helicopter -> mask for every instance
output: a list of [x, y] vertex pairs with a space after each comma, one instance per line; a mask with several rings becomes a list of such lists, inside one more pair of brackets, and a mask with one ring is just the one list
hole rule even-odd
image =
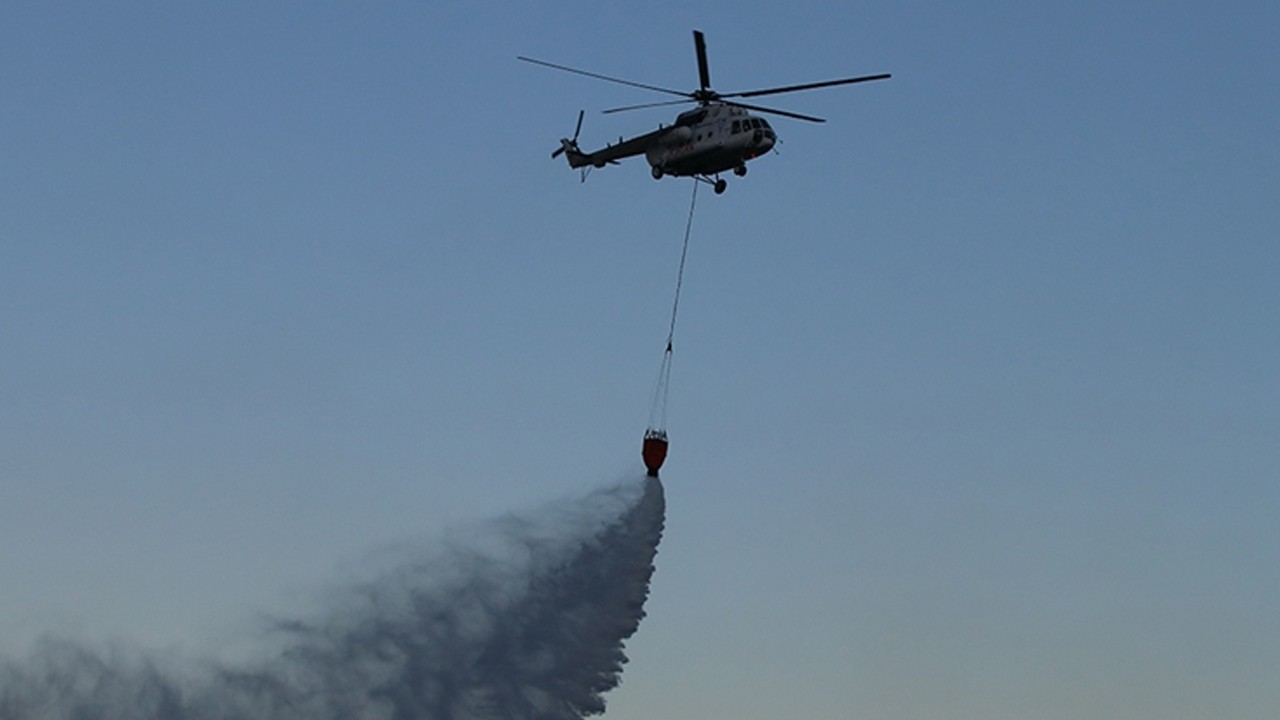
[[677, 100], [647, 103], [603, 110], [605, 114], [693, 102], [698, 106], [680, 113], [673, 124], [629, 139], [624, 139], [593, 152], [583, 152], [577, 143], [585, 112], [581, 110], [572, 138], [562, 138], [551, 158], [565, 155], [571, 168], [581, 169], [583, 182], [591, 168], [601, 168], [625, 158], [643, 154], [650, 165], [653, 178], [660, 181], [664, 176], [687, 177], [712, 185], [716, 194], [722, 194], [728, 185], [719, 173], [730, 171], [741, 177], [747, 173], [746, 163], [770, 151], [778, 141], [778, 136], [766, 119], [751, 113], [763, 113], [818, 123], [826, 122], [823, 118], [738, 102], [732, 98], [748, 98], [887, 79], [892, 76], [888, 73], [722, 94], [711, 89], [704, 34], [694, 29], [693, 34], [700, 84], [699, 89], [687, 92], [625, 80], [523, 56], [517, 58], [522, 61], [610, 82], [681, 97]]

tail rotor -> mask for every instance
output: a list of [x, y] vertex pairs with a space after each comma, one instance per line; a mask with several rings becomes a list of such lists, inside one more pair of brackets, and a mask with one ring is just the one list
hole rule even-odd
[[562, 138], [560, 147], [553, 151], [551, 158], [556, 158], [567, 151], [573, 153], [580, 153], [577, 142], [584, 118], [585, 110], [580, 110], [575, 129], [572, 139]]

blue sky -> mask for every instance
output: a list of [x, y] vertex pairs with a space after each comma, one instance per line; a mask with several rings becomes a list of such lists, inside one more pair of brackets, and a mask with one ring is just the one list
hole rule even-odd
[[697, 83], [690, 29], [706, 32], [713, 86], [722, 92], [888, 71], [892, 81], [778, 97], [773, 105], [828, 118], [824, 126], [778, 119], [781, 146], [718, 197], [703, 192], [694, 224], [671, 386], [668, 524], [649, 606], [622, 687], [610, 696], [610, 717], [1260, 718], [1277, 713], [1280, 514], [1279, 136], [1280, 12], [1273, 3], [1083, 3], [1045, 9], [1013, 3], [714, 4], [228, 3], [197, 9], [161, 3], [19, 3], [0, 10], [0, 545], [0, 651], [16, 657], [44, 630], [205, 654], [254, 613], [285, 608], [377, 548], [578, 493], [639, 471], [639, 443], [661, 354], [690, 188], [688, 180], [653, 181], [640, 158], [579, 178], [548, 155], [584, 108], [583, 147], [671, 122], [671, 108], [603, 116], [597, 110], [663, 98], [517, 62], [520, 54], [681, 90]]

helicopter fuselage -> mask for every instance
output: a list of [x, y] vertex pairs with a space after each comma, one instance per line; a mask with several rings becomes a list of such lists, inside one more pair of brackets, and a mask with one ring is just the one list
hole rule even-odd
[[664, 175], [683, 176], [707, 176], [730, 170], [745, 171], [745, 163], [771, 150], [776, 142], [776, 135], [766, 120], [735, 106], [720, 104], [712, 104], [682, 113], [674, 124], [646, 150], [645, 155], [655, 177]]
[[692, 177], [713, 184], [718, 194], [724, 191], [725, 182], [717, 177], [719, 173], [731, 170], [738, 175], [746, 175], [746, 162], [771, 150], [777, 142], [777, 136], [768, 121], [734, 104], [712, 102], [680, 114], [675, 123], [630, 139], [621, 139], [594, 152], [580, 152], [575, 139], [564, 138], [554, 156], [564, 153], [571, 167], [589, 169], [617, 163], [620, 159], [643, 154], [650, 165], [653, 177], [658, 180], [667, 175]]

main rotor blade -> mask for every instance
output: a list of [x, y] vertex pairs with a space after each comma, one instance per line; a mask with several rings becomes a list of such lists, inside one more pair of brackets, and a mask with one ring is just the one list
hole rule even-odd
[[686, 96], [686, 93], [666, 88], [630, 81], [552, 63], [518, 55], [517, 59], [523, 61], [589, 77], [648, 90], [669, 94]]
[[710, 88], [709, 71], [706, 54], [706, 49], [704, 36], [701, 31], [695, 30], [693, 32], [699, 72], [700, 88], [702, 91], [706, 91]]
[[731, 101], [721, 101], [726, 104], [746, 109], [798, 119], [818, 123], [824, 123], [827, 121], [822, 118], [781, 110]]
[[724, 98], [733, 97], [753, 97], [814, 89], [818, 88], [888, 79], [891, 74], [881, 74], [804, 84], [773, 88], [724, 94], [720, 96]]
[[676, 105], [689, 102], [694, 102], [693, 97], [688, 99], [648, 103], [602, 110], [602, 114], [608, 114], [635, 110], [654, 107]]

